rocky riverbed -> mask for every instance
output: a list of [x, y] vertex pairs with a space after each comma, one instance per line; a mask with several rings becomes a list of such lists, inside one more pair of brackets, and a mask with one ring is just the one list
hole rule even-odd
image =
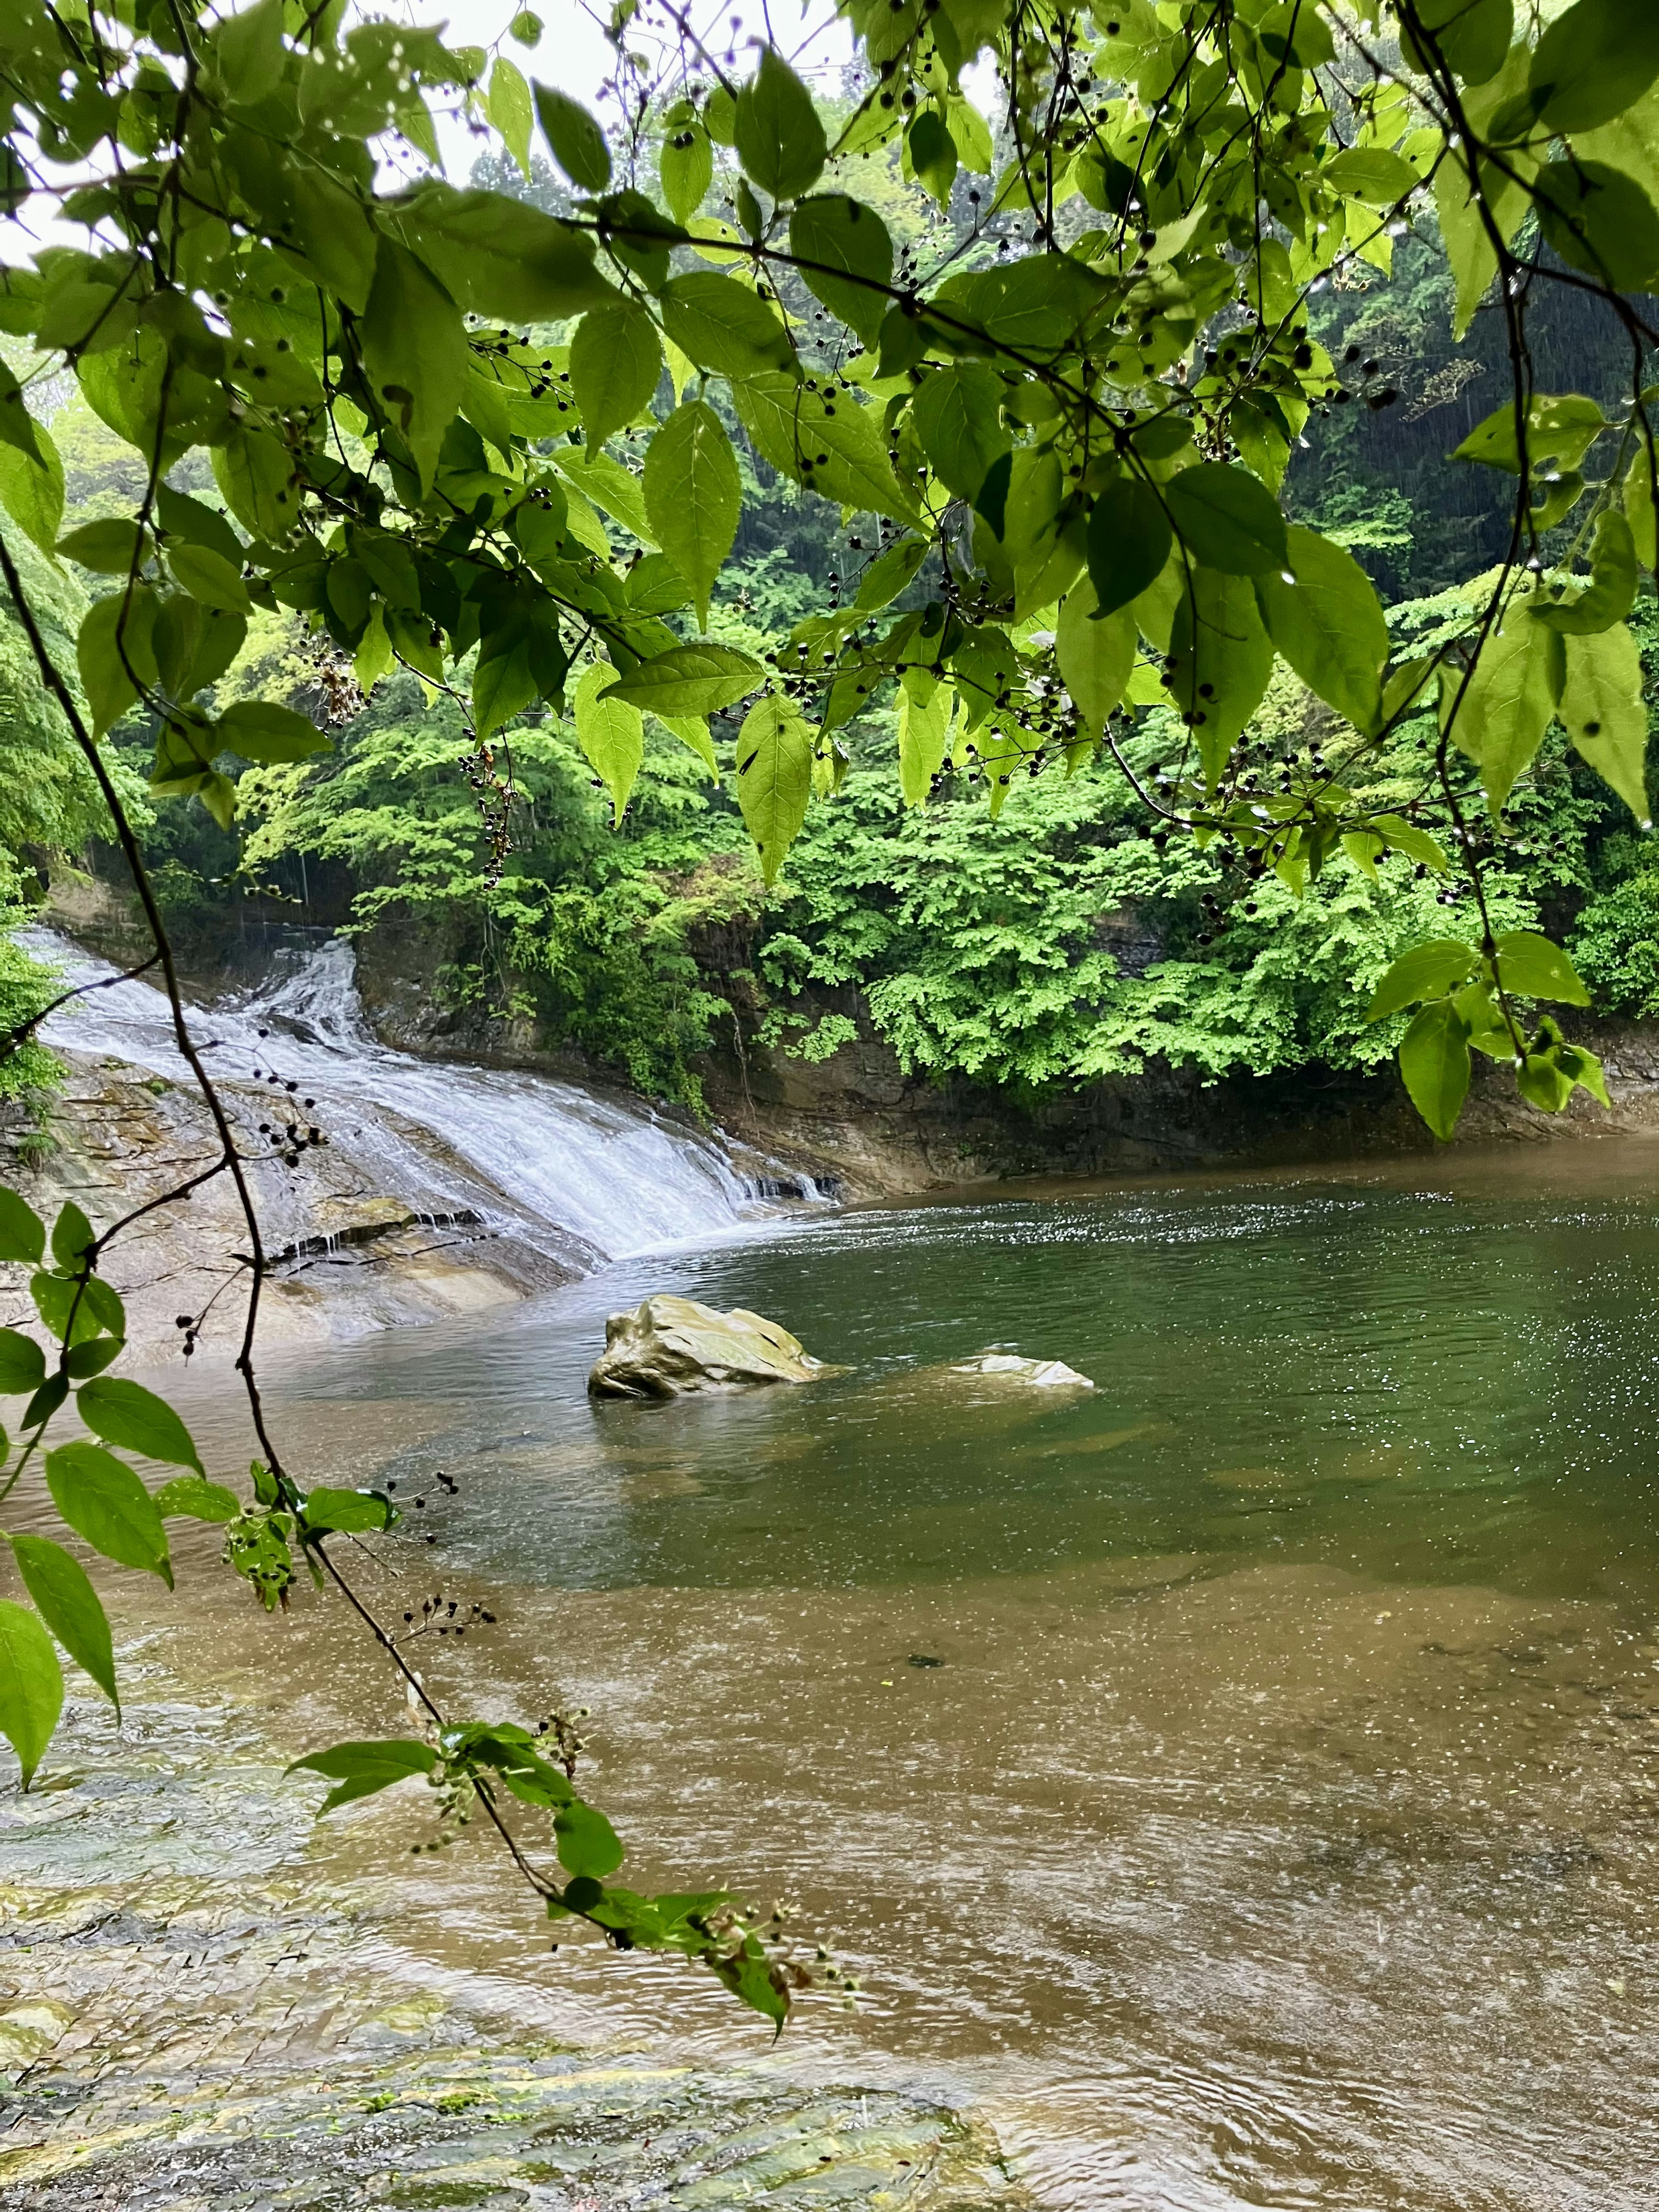
[[161, 1660], [158, 1641], [130, 1661], [131, 1699], [118, 1742], [105, 1711], [79, 1705], [36, 1793], [0, 1796], [0, 2202], [38, 2212], [202, 2207], [218, 2212], [378, 2205], [424, 2212], [634, 2212], [634, 2208], [908, 2207], [917, 2212], [1017, 2212], [1026, 2198], [1006, 2178], [991, 2138], [951, 2111], [888, 2089], [793, 2078], [781, 2060], [698, 2066], [614, 2039], [575, 2048], [525, 2035], [502, 1992], [442, 1969], [416, 1977], [394, 1947], [386, 1884], [338, 1865], [331, 1832], [315, 1828], [310, 1789], [284, 1778], [267, 1716], [186, 1692]]

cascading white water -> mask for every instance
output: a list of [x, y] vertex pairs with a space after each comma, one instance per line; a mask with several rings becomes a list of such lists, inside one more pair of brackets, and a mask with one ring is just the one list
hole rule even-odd
[[[471, 1212], [530, 1243], [582, 1267], [728, 1229], [750, 1213], [744, 1186], [716, 1143], [628, 1100], [602, 1097], [532, 1073], [427, 1062], [378, 1044], [368, 1032], [355, 984], [355, 956], [346, 941], [332, 938], [313, 948], [277, 953], [270, 978], [245, 996], [189, 1012], [190, 1033], [210, 1068], [231, 1082], [266, 1084], [279, 1124], [301, 1101], [300, 1122], [319, 1125], [385, 1188], [433, 1213]], [[100, 984], [49, 1018], [43, 1038], [67, 1050], [112, 1056], [182, 1084], [192, 1080], [177, 1050], [166, 997], [46, 930], [30, 931], [23, 941], [62, 972], [68, 985]]]

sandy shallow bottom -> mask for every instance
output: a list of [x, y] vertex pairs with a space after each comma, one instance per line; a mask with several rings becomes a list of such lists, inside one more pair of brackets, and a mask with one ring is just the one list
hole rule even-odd
[[[175, 2151], [316, 2134], [361, 2188], [405, 2156], [465, 2164], [483, 2111], [512, 2130], [517, 2175], [444, 2203], [589, 2201], [536, 2166], [542, 2132], [584, 2136], [596, 2096], [626, 2145], [701, 2128], [684, 2179], [614, 2163], [593, 2203], [748, 2202], [751, 2177], [718, 2170], [747, 2128], [832, 2135], [850, 2195], [902, 2183], [917, 2202], [1168, 2207], [1567, 2208], [1659, 2204], [1653, 2147], [1659, 1656], [1603, 1606], [1530, 1603], [1459, 1589], [1401, 1592], [1307, 1567], [1196, 1577], [1188, 1560], [923, 1593], [518, 1593], [493, 1642], [467, 1655], [483, 1710], [530, 1711], [555, 1677], [568, 1698], [597, 1705], [595, 1791], [645, 1852], [631, 1870], [644, 1888], [726, 1878], [760, 1898], [790, 1896], [866, 1981], [858, 2014], [811, 2001], [778, 2051], [689, 1970], [568, 1943], [550, 1956], [530, 1902], [481, 1835], [434, 1860], [407, 1856], [428, 1818], [416, 1788], [313, 1826], [314, 1784], [281, 1778], [279, 1759], [340, 1735], [400, 1732], [398, 1709], [372, 1661], [316, 1686], [338, 1627], [325, 1601], [268, 1625], [201, 1590], [207, 1617], [133, 1639], [134, 1699], [112, 1763], [112, 1724], [88, 1705], [43, 1792], [5, 1802], [0, 1863], [9, 1929], [2, 2035], [26, 2065], [0, 2177], [37, 2203], [195, 2202]], [[823, 2101], [873, 2093], [873, 2127], [923, 2131], [928, 2163], [897, 2172]], [[202, 2201], [264, 2203], [246, 2143]]]

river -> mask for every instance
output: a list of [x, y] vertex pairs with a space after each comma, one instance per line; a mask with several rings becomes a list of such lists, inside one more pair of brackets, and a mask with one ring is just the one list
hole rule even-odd
[[[971, 2115], [997, 2147], [1010, 2203], [1154, 2212], [1631, 2212], [1659, 2205], [1659, 1146], [1632, 1139], [1314, 1171], [1021, 1190], [858, 1212], [624, 1261], [514, 1314], [276, 1357], [267, 1381], [294, 1464], [310, 1477], [395, 1479], [413, 1528], [361, 1567], [387, 1603], [483, 1602], [498, 1624], [422, 1650], [447, 1703], [534, 1718], [556, 1699], [591, 1706], [592, 1789], [635, 1846], [629, 1878], [645, 1889], [727, 1878], [751, 1898], [787, 1897], [864, 1983], [857, 2011], [809, 1998], [778, 2048], [690, 1969], [548, 1939], [485, 1839], [410, 1861], [424, 1808], [410, 1790], [310, 1829], [311, 1784], [271, 1785], [260, 1879], [363, 1899], [371, 1930], [337, 1940], [391, 1992], [471, 2008], [483, 2035], [636, 2054], [918, 2100]], [[207, 1690], [283, 1753], [400, 1725], [385, 1674], [324, 1601], [269, 1623], [224, 1589], [207, 1537], [186, 1552], [180, 1610], [123, 1584], [119, 1626], [133, 1642], [159, 1759]], [[805, 1389], [665, 1407], [589, 1402], [581, 1386], [609, 1310], [660, 1288], [773, 1315], [842, 1371]], [[951, 1374], [949, 1364], [993, 1346], [1070, 1362], [1097, 1388], [1052, 1394]], [[240, 1446], [222, 1375], [199, 1371], [185, 1395], [220, 1465]], [[627, 2195], [501, 2203], [732, 2204], [749, 2195]], [[137, 1821], [123, 1880], [183, 1847]], [[0, 1865], [51, 1871], [45, 1839], [8, 1831]], [[87, 1807], [105, 1823], [139, 1801], [112, 1790]], [[86, 1759], [113, 1731], [78, 1707]]]

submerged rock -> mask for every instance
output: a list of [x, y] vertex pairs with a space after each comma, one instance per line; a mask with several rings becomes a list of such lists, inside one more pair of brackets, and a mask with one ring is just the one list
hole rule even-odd
[[769, 1384], [807, 1382], [827, 1371], [823, 1364], [805, 1352], [798, 1340], [775, 1323], [741, 1308], [723, 1313], [697, 1302], [668, 1294], [647, 1298], [635, 1312], [616, 1312], [606, 1319], [606, 1348], [590, 1372], [588, 1388], [593, 1395], [662, 1400], [699, 1392], [727, 1391]]
[[998, 1352], [985, 1352], [969, 1361], [952, 1365], [951, 1373], [1000, 1377], [1039, 1388], [1071, 1388], [1091, 1389], [1096, 1386], [1091, 1379], [1059, 1360], [1042, 1360]]

